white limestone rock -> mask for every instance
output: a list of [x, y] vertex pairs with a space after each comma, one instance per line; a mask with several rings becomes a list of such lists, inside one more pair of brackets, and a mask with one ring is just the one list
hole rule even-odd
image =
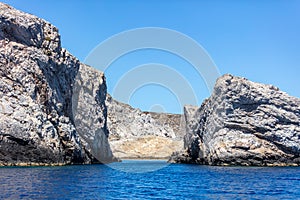
[[[0, 3], [0, 165], [54, 165], [77, 164], [87, 164], [99, 161], [98, 156], [98, 152], [95, 152], [89, 141], [87, 141], [79, 134], [74, 125], [74, 120], [72, 110], [72, 104], [73, 86], [78, 73], [79, 68], [86, 68], [79, 61], [65, 50], [61, 48], [60, 37], [57, 28], [47, 22], [32, 15], [21, 12], [5, 4]], [[96, 94], [88, 94], [87, 99], [91, 98], [93, 102], [96, 97], [104, 103], [106, 91], [102, 90], [95, 97]], [[111, 152], [105, 146], [107, 160], [112, 159]], [[105, 114], [100, 114], [103, 110], [99, 110], [99, 114], [97, 117], [105, 121]], [[104, 140], [99, 140], [100, 143], [107, 146], [109, 144]], [[97, 133], [99, 134], [107, 137], [107, 131]], [[105, 88], [105, 82], [99, 82], [98, 84]], [[100, 129], [106, 130], [105, 124], [101, 125]], [[99, 96], [100, 93], [104, 95]]]
[[133, 108], [127, 104], [122, 103], [115, 100], [109, 95], [107, 95], [106, 103], [108, 111], [108, 117], [107, 121], [110, 134], [109, 139], [112, 150], [115, 156], [121, 158], [168, 158], [172, 152], [183, 147], [184, 121], [181, 114], [171, 114], [148, 112], [142, 112], [141, 110]]
[[200, 108], [194, 108], [189, 106], [185, 107], [186, 130], [185, 143], [185, 151], [176, 153], [171, 157], [170, 162], [176, 162], [193, 163], [215, 165], [275, 166], [300, 165], [300, 99], [292, 97], [273, 86], [252, 82], [244, 78], [235, 77], [231, 75], [225, 75], [217, 80], [213, 93], [209, 99], [205, 100]]

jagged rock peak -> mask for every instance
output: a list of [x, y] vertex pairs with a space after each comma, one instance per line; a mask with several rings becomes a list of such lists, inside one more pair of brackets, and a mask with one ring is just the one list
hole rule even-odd
[[204, 101], [200, 108], [185, 107], [186, 130], [185, 143], [185, 151], [176, 154], [172, 156], [171, 161], [215, 165], [248, 165], [265, 166], [300, 165], [300, 98], [293, 97], [273, 86], [252, 82], [247, 79], [226, 74], [218, 79], [211, 97]]
[[50, 55], [51, 52], [55, 52], [57, 53], [61, 51], [61, 45], [60, 36], [56, 27], [42, 19], [30, 14], [25, 13], [21, 11], [17, 10], [10, 6], [6, 4], [0, 2], [0, 40], [4, 39], [7, 40], [12, 41], [28, 46], [34, 46], [38, 48], [42, 48], [47, 50]]

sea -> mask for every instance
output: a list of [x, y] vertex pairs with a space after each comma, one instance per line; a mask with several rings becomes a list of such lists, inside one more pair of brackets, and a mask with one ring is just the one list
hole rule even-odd
[[300, 167], [226, 167], [206, 166], [182, 164], [168, 164], [162, 160], [124, 160], [123, 162], [107, 164], [67, 166], [57, 167], [0, 167], [0, 199], [265, 199], [300, 199]]

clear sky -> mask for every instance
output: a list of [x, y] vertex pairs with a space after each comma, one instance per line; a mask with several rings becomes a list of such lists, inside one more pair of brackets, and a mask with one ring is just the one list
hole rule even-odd
[[[281, 89], [294, 96], [300, 97], [300, 0], [247, 0], [240, 1], [236, 0], [218, 1], [184, 0], [153, 0], [149, 1], [143, 0], [114, 0], [98, 1], [88, 0], [84, 1], [68, 0], [3, 0], [16, 8], [45, 19], [55, 25], [60, 31], [63, 47], [67, 49], [74, 55], [83, 61], [96, 46], [111, 36], [130, 29], [146, 27], [161, 27], [176, 30], [192, 38], [200, 44], [209, 54], [218, 68], [221, 74], [230, 73], [234, 75], [245, 77], [253, 81], [276, 85]], [[112, 64], [106, 72], [109, 93], [113, 93], [114, 88], [120, 78], [131, 69], [147, 63], [157, 63], [165, 65], [182, 74], [197, 93], [198, 103], [199, 106], [203, 99], [209, 96], [208, 90], [203, 80], [196, 76], [190, 64], [179, 57], [170, 53], [156, 50], [142, 50], [123, 56]], [[132, 106], [141, 108], [143, 110], [162, 110], [166, 112], [181, 113], [182, 109], [176, 98], [176, 94], [158, 84], [150, 84], [136, 90], [129, 102]]]

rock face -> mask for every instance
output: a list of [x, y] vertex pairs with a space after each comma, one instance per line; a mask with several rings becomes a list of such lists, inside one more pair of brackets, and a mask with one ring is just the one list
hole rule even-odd
[[289, 96], [274, 86], [255, 83], [245, 79], [229, 75], [225, 75], [219, 78], [214, 89], [212, 96], [204, 102], [200, 108], [189, 106], [185, 107], [184, 112], [186, 123], [186, 134], [184, 140], [185, 151], [174, 154], [170, 160], [171, 162], [192, 163], [214, 165], [277, 166], [300, 165], [300, 99]]
[[106, 103], [108, 110], [108, 127], [110, 134], [109, 139], [112, 150], [115, 156], [121, 158], [168, 158], [174, 151], [183, 147], [183, 141], [184, 129], [182, 115], [158, 113], [147, 112], [143, 112], [128, 105], [114, 100], [109, 94], [106, 99]]
[[83, 143], [86, 149], [90, 152], [100, 161], [104, 163], [110, 162], [113, 156], [110, 147], [108, 140], [109, 133], [107, 127], [107, 108], [105, 102], [107, 91], [104, 73], [98, 71], [88, 66], [81, 64], [78, 73], [76, 77], [75, 82], [73, 89], [72, 104], [72, 108], [75, 126], [78, 133], [83, 140]]
[[[106, 91], [105, 80], [102, 73], [96, 73], [88, 67], [82, 64], [74, 57], [61, 47], [60, 38], [57, 28], [45, 21], [34, 16], [18, 11], [7, 5], [0, 3], [0, 127], [0, 165], [44, 165], [87, 164], [101, 161], [102, 157], [106, 161], [112, 160], [112, 155], [107, 142], [106, 113], [105, 101]], [[83, 103], [92, 103], [94, 110], [88, 105], [86, 109], [92, 113], [96, 113], [96, 119], [87, 119], [84, 123], [90, 123], [89, 127], [93, 126], [93, 130], [85, 135], [84, 124], [80, 123], [83, 114], [80, 109]], [[89, 84], [93, 85], [92, 91], [88, 91], [81, 88], [89, 88]], [[93, 74], [94, 82], [93, 84], [88, 74]], [[72, 101], [73, 92], [78, 93]], [[100, 146], [103, 146], [103, 152], [99, 153]], [[97, 120], [102, 122], [95, 123], [91, 120]], [[80, 103], [75, 104], [76, 97]], [[77, 111], [75, 116], [72, 111]], [[92, 143], [90, 139], [94, 139]]]

